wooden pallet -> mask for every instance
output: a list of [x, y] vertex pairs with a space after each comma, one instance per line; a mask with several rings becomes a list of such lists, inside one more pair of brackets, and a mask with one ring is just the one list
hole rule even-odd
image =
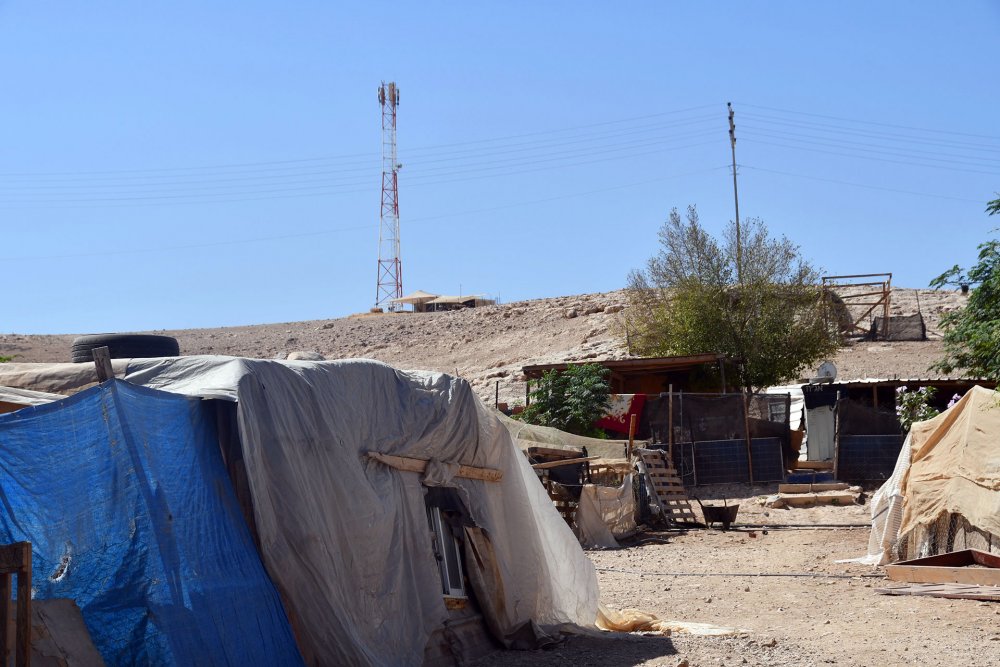
[[673, 523], [696, 523], [697, 519], [691, 508], [688, 496], [678, 475], [671, 461], [662, 451], [644, 450], [639, 452], [656, 497], [666, 519]]

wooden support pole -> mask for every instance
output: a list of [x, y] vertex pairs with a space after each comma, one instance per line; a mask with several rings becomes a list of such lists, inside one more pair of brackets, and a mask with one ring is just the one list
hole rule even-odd
[[636, 428], [637, 415], [633, 413], [630, 415], [629, 436], [626, 456], [626, 460], [631, 460], [633, 449], [634, 451], [634, 439]]
[[0, 655], [3, 667], [8, 666], [11, 650], [8, 633], [10, 618], [10, 605], [12, 589], [11, 575], [17, 575], [16, 627], [14, 651], [14, 667], [30, 667], [31, 631], [31, 572], [32, 554], [30, 542], [21, 542], [10, 545], [0, 546], [0, 630]]
[[0, 629], [3, 629], [0, 633], [0, 665], [6, 666], [10, 664], [9, 659], [11, 646], [10, 648], [8, 641], [8, 630], [11, 619], [11, 615], [12, 575], [8, 572], [0, 572]]
[[499, 380], [497, 380], [495, 384], [495, 409], [499, 409]]
[[103, 346], [92, 350], [94, 361], [99, 382], [104, 382], [114, 377], [114, 373], [111, 361], [110, 352], [108, 346]]
[[674, 442], [673, 408], [673, 385], [670, 383], [668, 390], [668, 449], [671, 461], [674, 460], [673, 452]]
[[[396, 469], [403, 471], [421, 473], [425, 472], [429, 460], [391, 455], [371, 451], [366, 454], [371, 459]], [[459, 471], [456, 476], [462, 478], [494, 482], [499, 482], [502, 478], [502, 471], [497, 469], [460, 465]]]
[[743, 395], [745, 432], [748, 463], [749, 484], [754, 484], [752, 457], [751, 447], [752, 441], [749, 425], [749, 401], [748, 394], [744, 390]]
[[31, 564], [32, 552], [29, 544], [24, 543], [26, 547], [24, 551], [24, 562], [22, 568], [17, 575], [17, 622], [15, 643], [17, 647], [17, 653], [15, 657], [15, 667], [30, 667], [32, 614], [31, 609]]

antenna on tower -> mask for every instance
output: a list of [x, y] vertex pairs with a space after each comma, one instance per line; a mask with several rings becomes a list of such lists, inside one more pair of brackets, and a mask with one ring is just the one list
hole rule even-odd
[[382, 113], [382, 179], [377, 284], [375, 309], [384, 308], [392, 312], [401, 307], [392, 300], [402, 297], [402, 277], [400, 253], [399, 217], [398, 200], [398, 172], [402, 165], [397, 162], [396, 137], [396, 121], [399, 92], [395, 83], [390, 81], [387, 85], [383, 80], [378, 92], [378, 96]]

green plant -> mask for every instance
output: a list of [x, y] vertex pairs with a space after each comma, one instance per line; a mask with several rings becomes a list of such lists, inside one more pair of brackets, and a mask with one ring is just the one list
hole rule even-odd
[[518, 418], [532, 424], [554, 427], [575, 434], [601, 438], [604, 432], [594, 426], [594, 422], [606, 413], [610, 388], [607, 381], [608, 370], [599, 364], [584, 364], [570, 367], [561, 372], [553, 370], [545, 372], [529, 395], [530, 401]]
[[[993, 239], [979, 245], [977, 262], [966, 273], [956, 265], [933, 280], [930, 285], [938, 289], [948, 285], [971, 284], [973, 288], [963, 309], [945, 314], [940, 320], [943, 329], [944, 357], [933, 365], [933, 369], [946, 373], [961, 369], [971, 376], [1000, 381], [1000, 241]], [[989, 202], [987, 210], [991, 215], [1000, 213], [1000, 199]]]
[[896, 415], [904, 431], [908, 432], [914, 422], [928, 420], [938, 415], [940, 411], [928, 405], [936, 394], [936, 389], [932, 387], [925, 387], [912, 391], [903, 386], [896, 389]]
[[720, 239], [713, 238], [700, 224], [695, 206], [689, 206], [685, 221], [675, 208], [659, 232], [661, 250], [647, 262], [646, 269], [631, 273], [627, 292], [629, 303], [623, 326], [631, 351], [647, 357], [712, 353], [727, 355], [737, 365], [735, 382], [749, 392], [796, 378], [802, 368], [834, 352], [839, 341], [827, 323], [818, 272], [804, 259], [797, 246], [786, 238], [772, 238], [763, 221], [756, 219], [742, 220], [738, 243], [735, 224], [731, 222]]
[[0, 363], [6, 363], [12, 361], [14, 357], [12, 356], [6, 356], [0, 355]]

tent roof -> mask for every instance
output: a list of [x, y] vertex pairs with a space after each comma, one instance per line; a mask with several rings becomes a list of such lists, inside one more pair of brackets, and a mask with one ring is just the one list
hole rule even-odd
[[1000, 535], [1000, 447], [997, 443], [1000, 436], [1000, 395], [995, 391], [974, 385], [952, 408], [929, 420], [915, 423], [910, 430], [911, 464], [902, 485], [902, 495], [907, 499], [899, 534], [904, 534], [917, 526], [931, 524], [945, 514], [959, 514], [975, 527], [995, 535]]
[[435, 304], [449, 304], [464, 303], [468, 301], [478, 300], [485, 298], [481, 295], [467, 295], [463, 296], [447, 295], [441, 295], [429, 302]]
[[438, 295], [425, 292], [421, 290], [417, 290], [409, 294], [392, 300], [390, 301], [393, 303], [408, 304], [421, 304], [432, 300], [438, 297]]

